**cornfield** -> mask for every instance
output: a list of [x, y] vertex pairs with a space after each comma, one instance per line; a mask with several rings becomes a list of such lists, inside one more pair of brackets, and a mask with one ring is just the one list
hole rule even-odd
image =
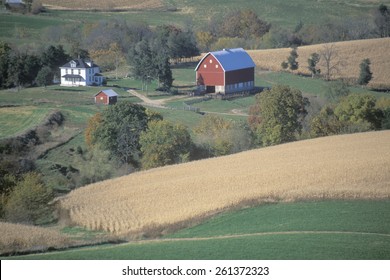
[[228, 156], [153, 169], [93, 184], [73, 191], [58, 202], [61, 211], [66, 213], [70, 222], [93, 230], [103, 230], [119, 235], [137, 236], [154, 231], [165, 232], [174, 227], [181, 226], [225, 210], [263, 202], [334, 199], [390, 199], [390, 130], [349, 135], [343, 135], [307, 140], [254, 150]]
[[58, 231], [34, 226], [15, 224], [10, 223], [0, 222], [0, 253], [4, 254], [5, 253], [19, 252], [28, 250], [29, 251], [38, 251], [45, 250], [51, 247], [55, 248], [59, 248], [71, 245], [72, 241], [68, 238], [60, 234]]
[[[390, 53], [390, 38], [383, 38], [381, 39], [374, 39], [340, 42], [328, 44], [328, 46], [333, 44], [338, 56], [337, 60], [341, 60], [345, 66], [339, 66], [339, 73], [336, 73], [333, 78], [342, 78], [356, 80], [359, 76], [360, 70], [359, 66], [363, 59], [369, 58], [371, 62], [371, 70], [373, 73], [373, 78], [369, 84], [372, 87], [390, 87], [390, 57], [386, 54]], [[258, 68], [275, 71], [282, 71], [281, 62], [286, 61], [291, 51], [290, 47], [281, 49], [259, 50], [248, 51]], [[305, 46], [297, 48], [299, 68], [296, 72], [304, 74], [310, 74], [308, 67], [308, 59], [312, 53], [322, 54], [325, 44], [319, 44], [317, 45]], [[326, 73], [322, 57], [318, 65], [322, 73]], [[336, 62], [335, 58], [332, 63]]]
[[143, 1], [135, 0], [93, 0], [87, 1], [65, 0], [60, 1], [56, 0], [43, 0], [42, 3], [47, 6], [50, 6], [57, 9], [85, 10], [92, 9], [104, 10], [111, 9], [155, 9], [163, 7], [163, 4], [161, 0], [147, 0]]

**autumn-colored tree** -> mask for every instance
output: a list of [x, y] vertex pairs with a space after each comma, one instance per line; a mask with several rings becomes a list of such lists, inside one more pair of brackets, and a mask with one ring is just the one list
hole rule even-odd
[[87, 129], [86, 127], [85, 134], [85, 140], [88, 147], [92, 147], [95, 142], [95, 140], [94, 135], [99, 125], [101, 124], [102, 120], [102, 114], [99, 112], [92, 117], [88, 120]]
[[199, 48], [203, 51], [209, 51], [211, 45], [215, 39], [211, 32], [205, 31], [200, 31], [196, 33], [196, 37]]

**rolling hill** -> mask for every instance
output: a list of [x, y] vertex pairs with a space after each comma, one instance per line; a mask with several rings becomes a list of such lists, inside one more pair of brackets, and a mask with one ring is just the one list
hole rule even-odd
[[[369, 58], [371, 62], [371, 70], [373, 73], [373, 77], [368, 86], [375, 87], [388, 87], [390, 84], [390, 59], [383, 54], [390, 52], [390, 38], [382, 38], [380, 39], [374, 39], [362, 40], [339, 42], [327, 44], [320, 44], [300, 47], [297, 49], [299, 68], [297, 72], [304, 74], [309, 75], [308, 65], [307, 61], [311, 54], [323, 52], [326, 45], [333, 45], [338, 57], [333, 58], [332, 65], [338, 61], [343, 61], [344, 65], [339, 67], [339, 73], [337, 73], [331, 78], [340, 78], [356, 80], [359, 76], [360, 70], [359, 65], [363, 59]], [[247, 51], [255, 62], [258, 68], [276, 71], [282, 70], [281, 63], [287, 60], [292, 48], [285, 48], [281, 49], [272, 49]], [[318, 64], [322, 74], [325, 73], [325, 65], [322, 58]]]
[[332, 199], [390, 199], [390, 130], [349, 135], [344, 135], [314, 139], [249, 151], [229, 156], [204, 160], [149, 170], [94, 184], [75, 190], [58, 201], [63, 221], [93, 230], [104, 230], [121, 236], [134, 237], [142, 235], [148, 236], [169, 232], [228, 209], [238, 208], [263, 202], [277, 202]]

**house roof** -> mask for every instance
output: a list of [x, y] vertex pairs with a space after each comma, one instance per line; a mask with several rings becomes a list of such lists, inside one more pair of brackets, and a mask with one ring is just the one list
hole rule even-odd
[[248, 54], [243, 48], [237, 48], [233, 49], [225, 49], [218, 51], [210, 52], [206, 54], [198, 64], [194, 71], [197, 71], [203, 61], [209, 54], [213, 56], [218, 60], [225, 72], [230, 71], [249, 68], [255, 67], [255, 64], [252, 59]]
[[6, 0], [5, 3], [7, 4], [8, 3], [12, 4], [13, 3], [20, 4], [18, 3], [23, 4], [24, 4], [22, 0]]
[[[76, 63], [76, 67], [72, 67], [75, 68], [87, 68], [100, 67], [92, 62], [93, 61], [80, 59], [75, 59], [70, 61], [61, 67], [59, 68], [73, 68], [71, 67], [71, 63], [74, 62]], [[91, 66], [88, 65], [87, 62], [91, 62]]]
[[101, 91], [94, 96], [96, 96], [102, 92], [109, 97], [111, 97], [118, 96], [118, 95], [114, 90], [110, 89], [106, 89]]

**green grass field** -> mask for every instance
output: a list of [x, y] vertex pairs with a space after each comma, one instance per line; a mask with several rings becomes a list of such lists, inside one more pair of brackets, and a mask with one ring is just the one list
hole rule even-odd
[[[213, 1], [201, 0], [171, 0], [165, 2], [168, 7], [177, 7], [176, 11], [169, 9], [151, 9], [132, 11], [113, 12], [101, 11], [48, 10], [44, 13], [37, 15], [30, 15], [10, 14], [0, 10], [0, 40], [16, 43], [37, 43], [36, 39], [47, 27], [71, 24], [82, 25], [103, 20], [118, 18], [133, 22], [145, 22], [152, 26], [175, 23], [176, 25], [185, 26], [189, 21], [197, 28], [202, 28], [210, 18], [223, 18], [227, 12], [237, 9], [237, 2], [220, 0]], [[263, 19], [277, 26], [292, 29], [301, 21], [305, 24], [319, 24], [339, 20], [347, 15], [354, 18], [370, 17], [374, 9], [378, 7], [380, 3], [390, 5], [390, 0], [379, 1], [355, 0], [346, 2], [337, 0], [321, 1], [300, 0], [292, 1], [276, 0], [272, 1], [262, 0], [246, 0], [240, 2], [240, 8], [253, 10]]]
[[45, 108], [41, 108], [34, 106], [25, 106], [21, 107], [16, 107], [0, 108], [0, 139], [17, 135], [24, 132], [30, 128], [39, 125], [43, 120], [49, 113], [50, 109]]
[[390, 210], [390, 201], [337, 201], [303, 202], [265, 205], [222, 214], [192, 228], [185, 229], [159, 240], [143, 241], [111, 246], [100, 246], [57, 252], [16, 257], [18, 259], [168, 259], [386, 259], [390, 259], [390, 227], [388, 223]]

